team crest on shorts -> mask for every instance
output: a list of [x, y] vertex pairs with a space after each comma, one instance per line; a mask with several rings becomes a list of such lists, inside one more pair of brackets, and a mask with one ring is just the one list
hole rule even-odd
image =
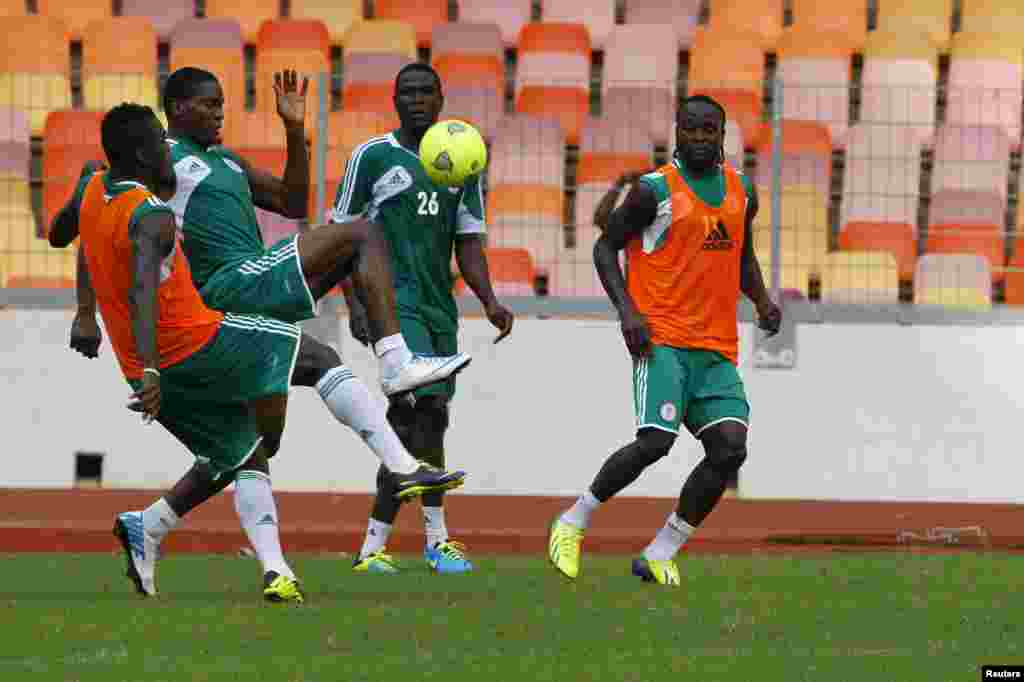
[[662, 404], [659, 411], [663, 421], [671, 422], [675, 420], [677, 415], [676, 407], [672, 402], [667, 402]]
[[235, 162], [228, 158], [222, 158], [224, 164], [237, 173], [242, 174], [244, 173], [243, 169]]

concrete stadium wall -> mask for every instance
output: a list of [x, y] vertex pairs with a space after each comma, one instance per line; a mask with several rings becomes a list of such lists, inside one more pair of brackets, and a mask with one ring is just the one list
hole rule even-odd
[[[1018, 358], [1024, 343], [1024, 326], [904, 326], [888, 324], [803, 324], [798, 329], [798, 364], [795, 370], [761, 370], [749, 365], [754, 328], [744, 324], [741, 367], [753, 408], [749, 459], [741, 475], [740, 492], [743, 497], [845, 500], [1024, 502], [1020, 481], [1024, 465], [1015, 423], [1021, 416], [1024, 365]], [[575, 495], [585, 488], [605, 457], [632, 437], [631, 367], [613, 320], [544, 320], [523, 318], [508, 341], [493, 347], [493, 331], [484, 319], [467, 319], [461, 333], [461, 345], [475, 356], [473, 365], [461, 376], [448, 443], [450, 463], [471, 472], [464, 492], [485, 494]], [[124, 406], [129, 394], [106, 344], [99, 360], [88, 361], [67, 349], [69, 310], [0, 310], [0, 401], [5, 461], [0, 487], [67, 487], [73, 485], [73, 453], [79, 450], [105, 452], [104, 486], [157, 489], [172, 483], [192, 459], [160, 426], [145, 426]], [[272, 465], [275, 488], [279, 490], [369, 492], [377, 461], [350, 431], [334, 422], [312, 390], [293, 390], [283, 449]], [[701, 453], [698, 443], [684, 435], [670, 457], [651, 468], [626, 494], [672, 498]], [[369, 382], [376, 383], [376, 361], [344, 331], [342, 352], [353, 369]]]

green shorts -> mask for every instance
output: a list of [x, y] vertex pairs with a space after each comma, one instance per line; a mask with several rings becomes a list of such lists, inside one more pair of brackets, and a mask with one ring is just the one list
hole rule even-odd
[[742, 381], [734, 364], [721, 354], [713, 351], [686, 349], [656, 345], [650, 358], [634, 358], [634, 405], [637, 429], [654, 428], [678, 434], [681, 422], [696, 438], [709, 426], [725, 421], [736, 421], [748, 426], [750, 409]]
[[[422, 317], [399, 310], [399, 319], [401, 332], [410, 350], [415, 354], [444, 356], [457, 354], [457, 325], [430, 324]], [[440, 396], [450, 401], [454, 396], [456, 387], [455, 376], [444, 381], [416, 389], [413, 394], [418, 398], [428, 396]]]
[[288, 322], [298, 322], [316, 317], [317, 306], [301, 267], [297, 245], [298, 236], [291, 236], [277, 242], [259, 257], [221, 268], [201, 287], [200, 293], [206, 305], [216, 310], [238, 314], [261, 315]]
[[[201, 462], [207, 466], [215, 479], [233, 471], [246, 462], [263, 438], [248, 411], [247, 403], [256, 399], [288, 392], [298, 353], [300, 332], [296, 325], [256, 316], [227, 315], [215, 336], [206, 346], [183, 361], [161, 370], [161, 407], [157, 420]], [[138, 391], [141, 381], [130, 380], [133, 389]]]

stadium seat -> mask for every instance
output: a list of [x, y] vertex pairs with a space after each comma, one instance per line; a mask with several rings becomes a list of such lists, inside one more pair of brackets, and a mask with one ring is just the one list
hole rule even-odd
[[47, 118], [42, 147], [43, 207], [44, 231], [47, 231], [53, 218], [69, 199], [79, 179], [81, 169], [85, 162], [93, 160], [105, 161], [106, 157], [101, 146], [100, 127], [104, 112], [66, 110], [51, 113]]
[[29, 121], [24, 111], [0, 106], [0, 176], [13, 175], [17, 177], [28, 178], [31, 155]]
[[920, 304], [941, 305], [949, 307], [979, 310], [988, 310], [991, 306], [992, 280], [990, 263], [983, 257], [978, 255], [960, 254], [926, 254], [919, 258], [915, 269], [914, 286], [914, 302]]
[[950, 223], [939, 226], [930, 227], [924, 245], [924, 253], [929, 254], [970, 254], [984, 257], [990, 266], [994, 281], [1001, 281], [1004, 275], [1005, 251], [1005, 239], [1002, 225], [954, 224]]
[[998, 125], [1003, 127], [1015, 147], [1019, 145], [1021, 127], [1024, 68], [1024, 45], [1017, 35], [1009, 38], [996, 34], [959, 32], [953, 36], [949, 80], [946, 119], [947, 124], [972, 125]]
[[407, 22], [415, 28], [417, 45], [428, 48], [431, 44], [432, 32], [435, 26], [446, 23], [448, 19], [448, 0], [374, 0], [374, 17], [379, 20], [393, 20]]
[[404, 55], [413, 60], [417, 59], [418, 53], [415, 27], [410, 22], [391, 20], [375, 19], [355, 23], [345, 39], [344, 46], [345, 59], [358, 52], [381, 53], [395, 53]]
[[239, 22], [241, 26], [243, 38], [246, 44], [253, 45], [257, 43], [261, 25], [266, 21], [278, 19], [280, 15], [280, 0], [205, 0], [205, 14], [207, 18], [233, 19]]
[[585, 115], [589, 109], [590, 66], [590, 43], [586, 28], [580, 24], [531, 23], [525, 27], [520, 35], [516, 87], [516, 111], [531, 115], [557, 117], [569, 144], [577, 144]]
[[[534, 282], [536, 275], [534, 264], [530, 253], [526, 249], [512, 248], [486, 248], [485, 253], [495, 294], [499, 296], [534, 296]], [[472, 295], [461, 276], [455, 282], [455, 295]]]
[[1024, 305], [1024, 248], [1018, 245], [1016, 254], [1009, 260], [1004, 285], [1004, 294], [1005, 302], [1010, 305]]
[[764, 87], [765, 58], [754, 34], [723, 30], [699, 30], [691, 50], [687, 92], [691, 94], [706, 94], [716, 99], [725, 107], [729, 117], [737, 121], [743, 130], [745, 139], [757, 139], [762, 121], [762, 94]]
[[839, 232], [838, 243], [841, 251], [854, 251], [889, 252], [895, 259], [900, 280], [909, 280], [913, 277], [916, 258], [915, 229], [911, 223], [898, 223], [860, 221], [846, 223]]
[[394, 110], [393, 98], [395, 77], [402, 68], [413, 61], [405, 55], [394, 53], [355, 53], [346, 58], [344, 84], [342, 98], [343, 108], [350, 108], [363, 111], [390, 112]]
[[[112, 16], [112, 4], [110, 0], [75, 0], [71, 2], [64, 0], [36, 0], [37, 14], [54, 17], [63, 21], [68, 29], [70, 40], [75, 41], [82, 41], [86, 26], [92, 21], [105, 19]], [[16, 3], [24, 9], [25, 4], [22, 0]]]
[[451, 56], [463, 57], [476, 56], [497, 59], [504, 67], [504, 47], [500, 30], [497, 24], [491, 22], [483, 23], [473, 23], [464, 21], [439, 24], [434, 27], [432, 36], [431, 53], [432, 62], [436, 66], [439, 60]]
[[851, 51], [860, 51], [864, 46], [867, 35], [867, 2], [863, 0], [836, 0], [825, 4], [817, 0], [791, 0], [794, 27], [802, 31], [810, 31], [831, 36], [839, 35], [844, 36]]
[[25, 175], [16, 172], [12, 173], [0, 173], [0, 212], [11, 213], [18, 213], [31, 212], [32, 208], [31, 195], [29, 180]]
[[538, 214], [519, 218], [503, 216], [488, 217], [488, 246], [494, 248], [514, 248], [523, 249], [529, 252], [538, 269], [547, 273], [555, 261], [564, 239], [562, 221], [551, 216]]
[[564, 189], [565, 138], [556, 120], [520, 115], [506, 117], [491, 146], [488, 177], [491, 187], [502, 184], [539, 184]]
[[290, 0], [289, 18], [294, 19], [311, 19], [321, 21], [328, 29], [330, 41], [334, 46], [343, 44], [347, 34], [356, 23], [363, 21], [363, 0]]
[[899, 299], [899, 274], [896, 260], [892, 254], [887, 252], [848, 252], [829, 253], [825, 256], [822, 273], [821, 298], [823, 302], [847, 304], [884, 304], [897, 303]]
[[245, 111], [246, 97], [243, 52], [244, 44], [240, 25], [235, 19], [186, 19], [176, 26], [170, 38], [170, 72], [188, 66], [206, 69], [214, 74], [220, 82], [225, 98], [225, 121], [223, 134], [226, 146], [233, 147], [245, 141], [241, 138], [242, 115]]
[[181, 20], [196, 17], [194, 0], [121, 0], [121, 15], [128, 17], [140, 17], [150, 20], [158, 38], [162, 41], [168, 41], [175, 25]]
[[1006, 201], [998, 192], [982, 192], [966, 190], [951, 190], [947, 189], [932, 193], [929, 211], [929, 228], [946, 224], [961, 224], [987, 226], [1005, 224]]
[[970, 33], [1020, 35], [1024, 30], [1024, 17], [1022, 17], [1020, 4], [1014, 0], [970, 0], [962, 3], [961, 30]]
[[582, 24], [586, 27], [593, 49], [600, 50], [604, 49], [615, 24], [615, 0], [543, 0], [541, 17], [544, 23]]
[[516, 47], [521, 29], [531, 21], [531, 0], [460, 0], [459, 5], [459, 22], [492, 23], [499, 27], [503, 42], [506, 48]]
[[464, 120], [476, 126], [485, 139], [492, 139], [500, 129], [504, 115], [504, 96], [493, 89], [468, 86], [461, 86], [445, 87], [445, 103], [441, 116], [446, 119], [453, 118]]
[[[810, 260], [804, 253], [783, 248], [780, 252], [780, 289], [785, 289], [797, 292], [804, 298], [809, 297], [810, 280], [820, 269], [822, 257], [817, 257], [816, 261]], [[763, 276], [766, 286], [772, 287], [773, 254], [770, 246], [760, 246], [755, 244], [755, 251]]]
[[445, 92], [445, 105], [442, 118], [460, 118], [475, 124], [487, 139], [493, 136], [504, 113], [505, 77], [504, 48], [500, 31], [496, 24], [483, 24], [456, 22], [437, 25], [434, 29], [431, 48], [432, 64], [441, 77]]
[[[575, 219], [577, 234], [582, 229], [593, 229], [593, 215], [600, 200], [623, 173], [653, 171], [654, 165], [652, 156], [653, 144], [647, 131], [606, 117], [601, 119], [592, 118], [585, 128], [581, 141], [579, 161], [576, 174]], [[620, 200], [626, 195], [624, 190], [620, 195]]]
[[961, 190], [999, 193], [1000, 197], [1006, 198], [1009, 173], [1010, 142], [1003, 128], [996, 126], [959, 126], [945, 125], [938, 132], [936, 138], [932, 184], [932, 192], [937, 193], [943, 190]]
[[[319, 88], [317, 74], [330, 72], [330, 39], [325, 25], [317, 20], [274, 20], [263, 23], [257, 40], [256, 87], [256, 109], [263, 111], [276, 111], [276, 102], [272, 89], [274, 74], [285, 69], [296, 69], [301, 75], [310, 77], [307, 101], [313, 103], [319, 102]], [[315, 116], [317, 108], [315, 104], [306, 108], [306, 130], [311, 137], [316, 133]]]
[[85, 29], [82, 50], [83, 95], [86, 108], [105, 111], [125, 101], [132, 101], [158, 109], [157, 70], [157, 36], [149, 18], [120, 16], [92, 22]]
[[71, 107], [69, 40], [67, 29], [64, 23], [57, 18], [35, 15], [9, 17], [5, 19], [7, 42], [5, 49], [0, 51], [0, 106], [18, 108], [27, 112], [34, 137], [42, 134], [46, 116], [50, 111]]
[[953, 12], [953, 0], [907, 0], [898, 2], [883, 2], [879, 8], [877, 22], [877, 30], [896, 35], [909, 32], [925, 34], [936, 50], [945, 51], [948, 47], [950, 38]]
[[72, 286], [75, 278], [76, 249], [52, 249], [46, 240], [40, 238], [35, 218], [31, 211], [0, 212], [0, 270], [7, 276], [6, 286], [10, 288], [51, 288], [55, 286]]
[[[818, 193], [826, 196], [830, 189], [832, 158], [832, 143], [828, 128], [820, 124], [807, 121], [782, 121], [782, 185], [786, 187], [794, 185], [814, 185]], [[767, 187], [771, 187], [774, 147], [771, 127], [764, 127], [755, 145], [758, 160], [757, 169], [757, 182]]]
[[665, 90], [645, 88], [641, 86], [611, 87], [604, 98], [602, 110], [605, 116], [623, 120], [631, 120], [639, 123], [649, 122], [648, 131], [657, 145], [666, 146], [670, 149], [675, 149], [675, 120], [676, 112], [672, 94]]
[[694, 39], [700, 10], [701, 0], [677, 0], [669, 10], [663, 0], [630, 0], [625, 7], [625, 25], [633, 25], [671, 25], [676, 37], [676, 50], [682, 50], [690, 47]]
[[841, 224], [852, 222], [902, 223], [916, 224], [920, 190], [920, 146], [913, 132], [902, 127], [871, 124], [859, 124], [850, 129], [846, 154], [846, 167], [843, 179]]
[[758, 37], [757, 45], [765, 52], [772, 52], [782, 37], [784, 12], [784, 0], [767, 0], [763, 2], [751, 3], [747, 0], [717, 0], [711, 4], [708, 29], [718, 34], [723, 34], [728, 32], [749, 33]]
[[786, 30], [779, 44], [777, 74], [783, 85], [782, 100], [783, 118], [790, 120], [815, 121], [829, 126], [834, 144], [842, 147], [849, 120], [850, 72], [851, 49], [846, 43], [844, 34], [828, 34], [810, 29], [800, 29], [795, 26]]
[[607, 41], [604, 58], [604, 75], [602, 86], [605, 93], [612, 87], [632, 87], [641, 83], [650, 88], [669, 91], [674, 97], [677, 90], [677, 52], [674, 46], [672, 28], [668, 25], [641, 25], [614, 26]]
[[909, 127], [922, 143], [931, 145], [935, 124], [935, 104], [938, 74], [938, 51], [926, 35], [909, 30], [899, 33], [885, 33], [877, 30], [869, 33], [865, 53], [862, 75], [862, 88], [861, 121]]
[[[781, 196], [781, 218], [780, 227], [781, 249], [794, 255], [792, 261], [807, 267], [809, 272], [817, 272], [825, 253], [829, 251], [831, 230], [828, 218], [828, 198], [813, 187], [797, 185], [783, 188]], [[755, 249], [770, 249], [772, 230], [772, 210], [774, 202], [770, 188], [758, 187], [760, 206], [753, 226]]]

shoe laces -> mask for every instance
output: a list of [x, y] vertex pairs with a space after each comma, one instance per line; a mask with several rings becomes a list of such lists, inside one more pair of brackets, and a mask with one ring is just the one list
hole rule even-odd
[[466, 545], [460, 542], [451, 540], [439, 543], [434, 548], [447, 558], [454, 560], [466, 560], [465, 553], [467, 549]]
[[570, 524], [562, 523], [557, 534], [557, 542], [560, 553], [567, 555], [571, 552], [577, 552], [578, 543], [583, 535], [583, 531], [575, 527]]

